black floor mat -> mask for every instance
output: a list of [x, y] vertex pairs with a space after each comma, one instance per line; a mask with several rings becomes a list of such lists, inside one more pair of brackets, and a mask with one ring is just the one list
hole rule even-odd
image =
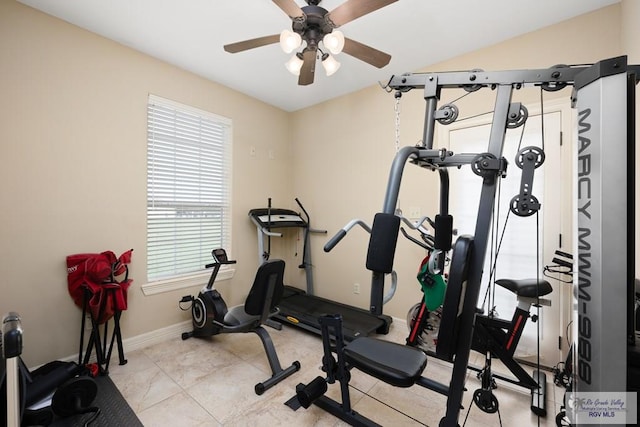
[[[143, 426], [131, 407], [128, 404], [120, 392], [112, 381], [108, 376], [98, 376], [95, 380], [98, 386], [98, 392], [94, 402], [90, 405], [100, 408], [100, 413], [96, 419], [88, 426], [93, 427], [120, 427], [124, 426], [131, 427]], [[83, 415], [77, 415], [62, 419], [57, 418], [50, 426], [61, 427], [69, 427], [84, 426], [87, 421], [90, 420], [93, 414], [85, 414]]]

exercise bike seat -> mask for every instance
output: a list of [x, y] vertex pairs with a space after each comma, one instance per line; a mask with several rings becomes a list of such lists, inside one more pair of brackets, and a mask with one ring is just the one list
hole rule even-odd
[[[256, 315], [248, 314], [245, 309], [245, 305], [236, 305], [238, 306], [231, 307], [225, 315], [223, 321], [225, 326], [235, 326], [255, 323], [256, 327], [262, 323], [262, 319], [261, 315]], [[273, 309], [268, 317], [270, 317], [278, 313], [278, 309]]]
[[352, 341], [344, 347], [344, 355], [347, 363], [352, 366], [374, 377], [394, 386], [401, 387], [411, 387], [420, 378], [427, 363], [427, 357], [425, 353], [416, 348], [368, 337], [361, 337]]
[[521, 297], [534, 298], [544, 296], [552, 292], [552, 288], [549, 282], [543, 279], [498, 279], [495, 283], [504, 288]]
[[257, 315], [252, 315], [245, 312], [244, 305], [239, 305], [230, 308], [224, 317], [224, 324], [228, 326], [234, 326], [245, 325], [255, 323], [257, 327], [260, 324], [261, 316]]

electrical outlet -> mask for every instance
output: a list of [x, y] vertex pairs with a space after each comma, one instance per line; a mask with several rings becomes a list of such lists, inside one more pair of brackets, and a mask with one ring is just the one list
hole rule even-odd
[[419, 219], [421, 216], [421, 211], [420, 207], [410, 207], [409, 210], [409, 218], [412, 219]]
[[353, 290], [354, 294], [360, 294], [360, 284], [358, 283], [354, 283]]

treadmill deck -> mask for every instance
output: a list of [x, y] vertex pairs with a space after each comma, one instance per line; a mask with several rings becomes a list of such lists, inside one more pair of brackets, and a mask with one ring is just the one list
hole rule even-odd
[[345, 340], [350, 341], [357, 337], [388, 333], [392, 320], [390, 316], [383, 315], [377, 316], [365, 310], [316, 296], [311, 296], [296, 288], [285, 286], [285, 293], [278, 306], [281, 312], [273, 317], [279, 321], [308, 330], [321, 335], [321, 330], [318, 321], [319, 317], [326, 314], [341, 314], [343, 319], [343, 332]]

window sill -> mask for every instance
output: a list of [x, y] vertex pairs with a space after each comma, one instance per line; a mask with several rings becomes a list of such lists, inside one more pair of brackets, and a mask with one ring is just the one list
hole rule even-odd
[[[200, 285], [205, 287], [211, 274], [207, 272], [194, 275], [152, 282], [142, 285], [142, 290], [145, 296], [153, 295]], [[236, 269], [228, 268], [219, 270], [216, 282], [233, 278]]]

